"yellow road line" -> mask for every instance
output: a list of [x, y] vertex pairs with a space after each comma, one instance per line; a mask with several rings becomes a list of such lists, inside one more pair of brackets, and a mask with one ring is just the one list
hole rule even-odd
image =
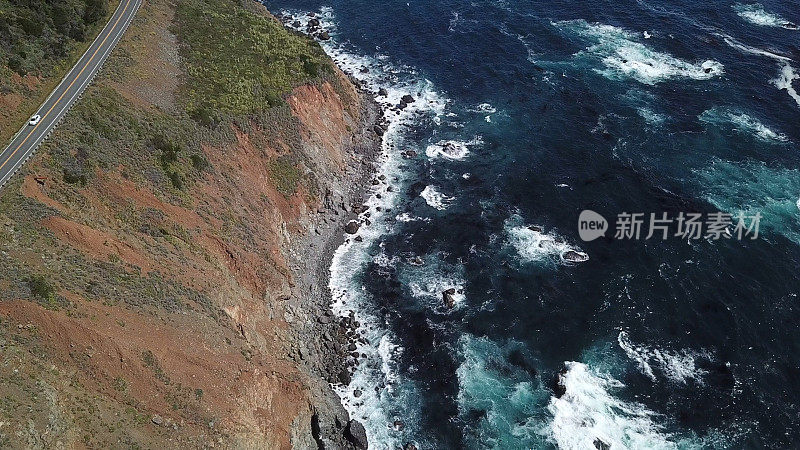
[[124, 16], [132, 0], [127, 0], [122, 12], [110, 29], [108, 33], [89, 59], [78, 74], [45, 114], [24, 139], [12, 153], [0, 166], [0, 170], [12, 159], [17, 152], [26, 142], [31, 135], [35, 132], [39, 125], [41, 125], [45, 119], [71, 88], [73, 85], [80, 77], [84, 71], [91, 63], [98, 52], [103, 46], [108, 38], [115, 30], [119, 22]]

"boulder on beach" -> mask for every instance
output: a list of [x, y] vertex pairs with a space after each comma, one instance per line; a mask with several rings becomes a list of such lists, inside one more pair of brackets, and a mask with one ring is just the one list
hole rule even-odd
[[368, 443], [365, 429], [361, 423], [354, 419], [348, 423], [348, 424], [344, 434], [346, 439], [357, 449], [368, 449]]
[[378, 91], [378, 96], [380, 96], [384, 97], [388, 95], [388, 93], [386, 89], [384, 88], [380, 88]]
[[358, 231], [360, 226], [358, 222], [352, 220], [346, 224], [345, 227], [345, 232], [349, 234], [356, 234]]

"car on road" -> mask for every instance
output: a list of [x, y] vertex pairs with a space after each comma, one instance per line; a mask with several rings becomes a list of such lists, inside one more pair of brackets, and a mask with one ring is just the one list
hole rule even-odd
[[29, 121], [29, 125], [33, 126], [39, 123], [41, 119], [41, 116], [37, 114], [31, 117]]

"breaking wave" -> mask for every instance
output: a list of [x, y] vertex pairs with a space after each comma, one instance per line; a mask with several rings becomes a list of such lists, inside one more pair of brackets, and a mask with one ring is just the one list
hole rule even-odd
[[798, 29], [798, 26], [776, 14], [768, 12], [764, 9], [763, 5], [759, 3], [751, 4], [746, 4], [736, 3], [733, 7], [737, 14], [746, 21], [752, 24], [762, 26], [779, 27], [793, 30]]
[[742, 112], [726, 108], [716, 107], [705, 111], [699, 115], [699, 119], [703, 122], [716, 125], [731, 125], [734, 130], [752, 135], [761, 140], [767, 142], [787, 142], [788, 138], [784, 134], [775, 132], [756, 119]]
[[634, 344], [630, 339], [626, 331], [621, 331], [618, 336], [618, 344], [630, 359], [636, 362], [640, 371], [653, 381], [657, 380], [654, 367], [669, 380], [676, 383], [684, 384], [691, 380], [702, 383], [702, 377], [707, 372], [703, 369], [696, 366], [697, 359], [710, 359], [710, 355], [705, 352], [694, 352], [686, 350], [674, 351]]
[[599, 60], [606, 68], [594, 70], [610, 79], [631, 78], [645, 84], [652, 85], [671, 79], [684, 78], [699, 80], [706, 80], [724, 74], [723, 64], [713, 60], [707, 60], [700, 62], [691, 62], [677, 58], [667, 53], [657, 51], [638, 41], [639, 34], [630, 32], [618, 27], [596, 23], [589, 23], [582, 19], [578, 20], [562, 21], [552, 23], [556, 28], [573, 34], [592, 43], [588, 48], [574, 55], [579, 58], [587, 58], [591, 60]]

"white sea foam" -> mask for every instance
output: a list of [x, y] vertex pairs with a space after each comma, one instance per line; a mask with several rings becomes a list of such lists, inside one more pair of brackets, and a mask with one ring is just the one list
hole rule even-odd
[[579, 450], [598, 448], [595, 441], [601, 441], [614, 449], [674, 449], [678, 447], [673, 436], [666, 432], [657, 421], [659, 416], [641, 404], [623, 401], [614, 397], [613, 392], [625, 387], [622, 383], [606, 374], [593, 372], [587, 365], [577, 362], [566, 362], [566, 371], [561, 377], [561, 382], [567, 391], [559, 398], [553, 397], [547, 409], [552, 415], [552, 421], [546, 433], [553, 439], [560, 449]]
[[572, 33], [593, 43], [586, 50], [578, 53], [576, 57], [586, 57], [600, 61], [606, 68], [595, 70], [610, 79], [617, 79], [621, 77], [629, 77], [645, 84], [652, 85], [669, 79], [684, 78], [699, 80], [711, 79], [724, 73], [723, 64], [713, 60], [707, 60], [700, 62], [691, 62], [677, 58], [667, 53], [657, 51], [637, 41], [639, 35], [614, 26], [595, 23], [589, 23], [584, 20], [571, 20], [552, 23], [556, 28]]
[[552, 262], [562, 264], [569, 263], [567, 257], [569, 252], [573, 252], [580, 257], [588, 259], [588, 256], [577, 247], [570, 245], [566, 240], [554, 233], [545, 233], [541, 227], [519, 224], [521, 218], [516, 215], [506, 221], [505, 227], [509, 242], [517, 252], [523, 262]]
[[493, 114], [491, 113], [496, 113], [497, 111], [495, 107], [488, 103], [480, 103], [475, 109], [476, 112], [486, 113]]
[[426, 149], [426, 155], [430, 158], [444, 158], [454, 160], [460, 160], [465, 158], [470, 153], [469, 148], [472, 147], [482, 145], [483, 141], [480, 136], [476, 136], [471, 140], [467, 141], [449, 140], [442, 140], [434, 144], [430, 144]]
[[753, 24], [761, 26], [780, 27], [788, 29], [797, 29], [797, 25], [794, 24], [776, 14], [768, 12], [764, 9], [763, 5], [759, 3], [751, 4], [746, 4], [736, 3], [733, 7], [738, 15], [745, 20]]
[[396, 215], [395, 219], [399, 222], [406, 222], [404, 223], [420, 221], [429, 222], [431, 218], [424, 218], [417, 216], [411, 214], [406, 212]]
[[782, 90], [786, 90], [790, 97], [792, 97], [800, 106], [800, 94], [798, 94], [793, 85], [793, 81], [799, 79], [800, 75], [796, 74], [793, 69], [789, 64], [782, 65], [781, 71], [776, 79], [772, 80], [773, 84]]
[[743, 53], [768, 57], [776, 60], [788, 62], [792, 60], [789, 57], [772, 52], [747, 45], [726, 34], [718, 33], [714, 33], [723, 39], [729, 46], [738, 50]]
[[663, 114], [658, 113], [648, 107], [640, 107], [636, 109], [638, 113], [649, 125], [658, 125], [663, 124], [667, 120], [667, 116]]
[[640, 371], [653, 381], [657, 380], [656, 374], [653, 367], [670, 381], [677, 383], [684, 384], [691, 379], [702, 384], [702, 377], [707, 372], [696, 365], [698, 359], [710, 360], [710, 354], [704, 351], [696, 352], [686, 350], [676, 351], [634, 344], [630, 339], [626, 331], [621, 331], [618, 336], [618, 344], [625, 352], [628, 358], [636, 362]]
[[[399, 216], [397, 221], [389, 220], [387, 209], [395, 209], [401, 190], [386, 191], [378, 185], [365, 202], [370, 211], [372, 226], [362, 226], [359, 232], [361, 240], [348, 239], [334, 252], [329, 283], [332, 296], [332, 310], [339, 316], [344, 317], [353, 314], [361, 325], [357, 332], [367, 340], [366, 344], [357, 341], [357, 351], [367, 356], [359, 359], [349, 386], [336, 385], [334, 388], [351, 417], [360, 420], [365, 427], [371, 446], [395, 448], [407, 441], [406, 431], [397, 430], [390, 426], [395, 419], [396, 405], [403, 405], [403, 418], [407, 430], [413, 429], [420, 413], [412, 407], [416, 404], [412, 399], [419, 395], [413, 382], [401, 376], [396, 367], [396, 359], [403, 351], [394, 335], [384, 327], [379, 317], [372, 312], [373, 300], [365, 290], [361, 289], [354, 277], [372, 262], [382, 265], [394, 263], [382, 254], [372, 257], [367, 249], [377, 246], [383, 234], [393, 232], [398, 223], [413, 216]], [[339, 42], [335, 19], [330, 8], [322, 8], [315, 16], [332, 38], [319, 44], [342, 70], [359, 81], [366, 89], [377, 94], [381, 88], [386, 90], [386, 96], [376, 96], [376, 101], [386, 109], [394, 108], [395, 114], [386, 114], [387, 122], [381, 144], [382, 153], [378, 163], [378, 172], [400, 184], [408, 184], [410, 175], [401, 168], [409, 162], [400, 155], [400, 148], [408, 148], [405, 130], [423, 120], [437, 125], [447, 113], [447, 101], [433, 88], [432, 83], [417, 76], [412, 68], [392, 64], [385, 55], [362, 56], [346, 43]], [[291, 17], [287, 25], [303, 32], [311, 18], [305, 11], [287, 10], [282, 13]], [[416, 100], [402, 109], [395, 108], [406, 93], [412, 95]], [[360, 391], [361, 396], [355, 397], [355, 390]]]
[[441, 193], [435, 186], [429, 185], [424, 188], [420, 195], [428, 205], [440, 211], [445, 210], [454, 199], [453, 197], [447, 196]]
[[763, 141], [770, 142], [787, 142], [788, 138], [783, 134], [777, 133], [769, 128], [758, 120], [742, 112], [728, 108], [716, 107], [705, 111], [697, 117], [703, 122], [718, 125], [722, 125], [731, 124], [736, 131], [750, 134]]

